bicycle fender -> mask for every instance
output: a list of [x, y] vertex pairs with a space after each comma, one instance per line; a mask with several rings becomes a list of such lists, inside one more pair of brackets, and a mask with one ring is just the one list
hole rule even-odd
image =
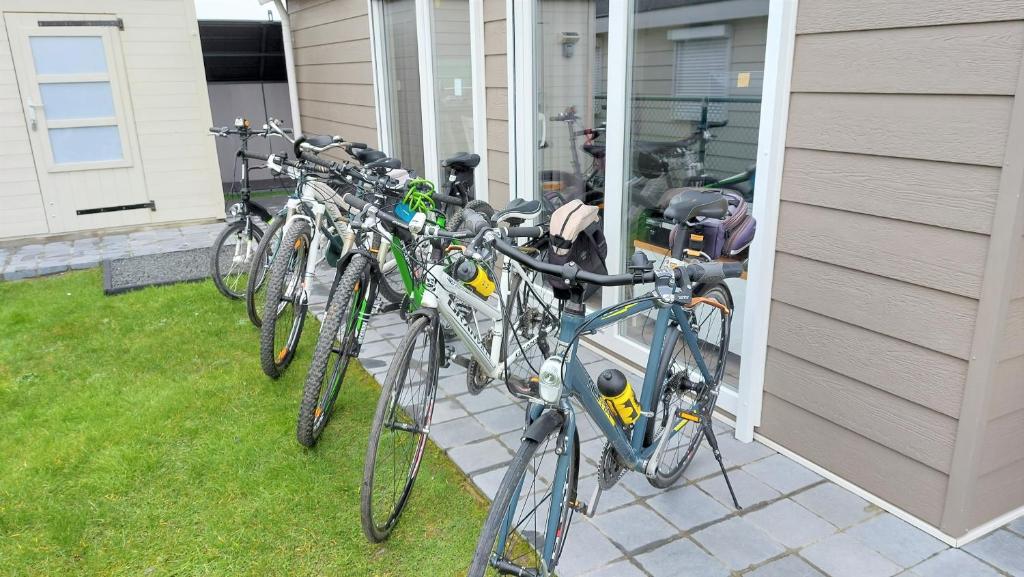
[[255, 214], [264, 222], [270, 222], [273, 217], [267, 209], [257, 203], [248, 200], [247, 204], [249, 210]]
[[550, 410], [545, 412], [538, 418], [534, 422], [529, 425], [524, 434], [524, 438], [539, 443], [552, 431], [559, 428], [563, 425], [565, 418], [561, 411]]

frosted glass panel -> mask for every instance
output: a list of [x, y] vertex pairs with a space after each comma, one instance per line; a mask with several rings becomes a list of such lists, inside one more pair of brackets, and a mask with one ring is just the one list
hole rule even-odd
[[34, 36], [29, 38], [37, 74], [83, 74], [107, 72], [106, 54], [101, 36], [96, 36]]
[[43, 84], [39, 85], [43, 101], [46, 117], [51, 120], [110, 117], [114, 117], [115, 111], [110, 82], [86, 82], [84, 83], [63, 83]]
[[121, 143], [117, 126], [95, 126], [93, 127], [81, 127], [49, 129], [49, 135], [55, 164], [59, 164], [121, 160], [123, 156]]

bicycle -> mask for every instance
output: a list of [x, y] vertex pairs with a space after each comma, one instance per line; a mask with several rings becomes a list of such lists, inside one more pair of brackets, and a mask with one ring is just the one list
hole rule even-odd
[[265, 233], [255, 219], [269, 224], [273, 218], [265, 208], [251, 200], [248, 142], [254, 136], [267, 137], [272, 134], [265, 125], [263, 130], [252, 130], [249, 119], [237, 118], [234, 127], [211, 127], [209, 131], [211, 135], [224, 138], [236, 134], [240, 140], [240, 147], [236, 155], [241, 159], [242, 174], [241, 179], [240, 200], [229, 209], [229, 215], [236, 218], [218, 236], [213, 245], [211, 253], [210, 268], [213, 281], [218, 290], [225, 296], [232, 299], [244, 299], [247, 276], [256, 247]]
[[[609, 489], [628, 471], [643, 473], [654, 487], [666, 488], [675, 482], [692, 460], [702, 440], [706, 438], [726, 480], [735, 505], [739, 508], [710, 424], [725, 364], [732, 304], [724, 279], [742, 275], [742, 263], [689, 263], [668, 258], [657, 271], [642, 251], [635, 254], [625, 275], [601, 275], [544, 262], [524, 254], [508, 243], [499, 230], [486, 232], [497, 251], [531, 269], [565, 280], [572, 288], [572, 297], [564, 304], [555, 351], [542, 365], [537, 385], [527, 393], [509, 390], [530, 402], [521, 445], [500, 484], [486, 520], [468, 574], [472, 577], [488, 574], [549, 575], [556, 569], [575, 512], [590, 516], [595, 514], [601, 491]], [[576, 356], [580, 337], [652, 309], [657, 311], [652, 342], [662, 346], [652, 346], [639, 400], [620, 370], [603, 371], [596, 384]], [[572, 399], [579, 403], [606, 439], [598, 471], [598, 485], [588, 505], [576, 493], [579, 470], [579, 441]], [[650, 292], [586, 315], [579, 283], [591, 283], [603, 286], [624, 286], [655, 283]], [[675, 346], [681, 336], [684, 344], [678, 353]]]
[[[448, 259], [436, 258], [422, 265], [425, 286], [420, 307], [408, 315], [408, 332], [402, 339], [385, 378], [370, 433], [361, 488], [361, 516], [364, 533], [371, 542], [384, 541], [394, 529], [413, 490], [431, 424], [440, 365], [454, 362], [468, 367], [467, 384], [471, 391], [492, 379], [503, 378], [514, 388], [528, 388], [530, 379], [537, 376], [541, 361], [549, 352], [549, 338], [557, 324], [557, 316], [550, 308], [550, 301], [533, 285], [533, 275], [514, 260], [505, 260], [497, 306], [486, 300], [495, 290], [491, 260], [481, 253], [485, 247], [474, 242], [464, 247], [453, 246]], [[464, 239], [490, 220], [467, 208], [464, 231], [445, 231], [417, 216], [410, 221], [408, 229], [420, 239]], [[493, 221], [519, 223], [540, 215], [541, 202], [515, 203], [493, 215]], [[543, 228], [511, 226], [503, 228], [509, 235], [525, 238], [543, 238]], [[447, 347], [442, 325], [450, 326], [469, 354], [456, 356], [452, 347]], [[514, 250], [536, 252], [529, 243]], [[493, 323], [489, 332], [481, 329], [482, 323]]]
[[[330, 419], [350, 361], [359, 355], [369, 318], [374, 314], [393, 310], [410, 311], [419, 308], [424, 288], [421, 275], [414, 273], [409, 248], [397, 232], [405, 232], [372, 214], [357, 214], [349, 220], [349, 227], [356, 237], [353, 247], [338, 263], [336, 275], [306, 380], [297, 420], [296, 433], [298, 442], [308, 448], [315, 445]], [[464, 200], [459, 197], [434, 193], [432, 185], [428, 181], [412, 180], [403, 184], [388, 177], [368, 177], [355, 171], [339, 169], [336, 164], [315, 157], [306, 159], [346, 179], [357, 180], [368, 189], [364, 196], [376, 210], [387, 210], [400, 198], [400, 210], [412, 210], [432, 214], [435, 221], [444, 223], [443, 213], [436, 206], [463, 206]], [[393, 303], [389, 308], [378, 307], [377, 295], [398, 289], [405, 299], [396, 299], [383, 295]], [[396, 277], [401, 286], [394, 288], [395, 280], [389, 277]]]

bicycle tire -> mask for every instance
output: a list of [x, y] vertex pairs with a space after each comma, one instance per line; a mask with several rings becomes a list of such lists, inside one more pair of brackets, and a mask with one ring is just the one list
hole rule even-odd
[[262, 324], [261, 316], [266, 300], [266, 281], [269, 274], [269, 269], [273, 261], [273, 256], [279, 246], [284, 225], [286, 219], [282, 216], [272, 220], [257, 248], [250, 269], [245, 299], [248, 318], [258, 329]]
[[[265, 374], [272, 378], [278, 378], [288, 366], [293, 358], [300, 338], [308, 306], [301, 298], [301, 289], [306, 266], [306, 258], [311, 242], [310, 228], [306, 220], [298, 219], [288, 226], [283, 238], [281, 246], [271, 266], [267, 282], [267, 299], [262, 318], [260, 345], [260, 364]], [[283, 343], [279, 343], [277, 331], [282, 319], [282, 314], [291, 307], [291, 323]]]
[[[369, 541], [377, 543], [387, 539], [397, 523], [409, 499], [418, 474], [432, 416], [437, 379], [439, 355], [439, 325], [426, 315], [418, 315], [411, 320], [407, 333], [399, 345], [382, 387], [369, 437], [360, 494], [360, 509], [363, 532]], [[377, 464], [397, 463], [397, 459], [380, 459], [382, 437], [386, 428], [392, 433], [408, 433], [414, 440], [407, 443], [413, 445], [408, 465], [403, 461], [397, 465], [392, 473], [392, 481], [395, 481], [395, 473], [405, 471], [406, 478], [400, 492], [390, 491], [391, 495], [398, 495], [386, 512], [383, 523], [378, 523], [376, 515], [385, 511], [375, 509], [375, 503], [388, 494], [376, 491], [378, 481], [384, 482], [382, 471], [377, 470]], [[416, 344], [421, 336], [425, 337], [427, 372], [418, 392], [406, 380]], [[403, 416], [413, 424], [401, 423], [406, 427], [419, 431], [405, 431], [389, 425], [389, 419]], [[403, 391], [413, 395], [411, 401], [422, 402], [421, 406], [402, 406]], [[392, 447], [397, 446], [398, 436], [392, 439]]]
[[[509, 465], [496, 493], [490, 508], [468, 572], [468, 577], [480, 577], [503, 574], [494, 569], [491, 564], [491, 556], [496, 553], [496, 540], [510, 508], [513, 496], [517, 496], [517, 505], [524, 502], [523, 487], [535, 488], [537, 483], [529, 483], [525, 476], [529, 474], [537, 478], [537, 471], [543, 471], [543, 462], [533, 461], [539, 451], [542, 460], [546, 456], [554, 456], [552, 441], [556, 443], [561, 432], [558, 420], [549, 420], [546, 424], [548, 430], [534, 431], [540, 440], [524, 438], [515, 456]], [[558, 529], [560, 540], [551, 558], [543, 563], [549, 572], [554, 571], [565, 545], [571, 524], [572, 509], [568, 504], [576, 500], [579, 471], [579, 435], [573, 435], [570, 466]], [[521, 555], [532, 555], [537, 557], [535, 567], [523, 567], [534, 572], [525, 574], [542, 575], [541, 560], [535, 546], [526, 542], [522, 534], [508, 537], [517, 540], [512, 547], [518, 547]], [[533, 505], [532, 511], [544, 509], [543, 523], [533, 523], [534, 545], [540, 538], [536, 530], [540, 527], [547, 527], [547, 505], [538, 508], [537, 503], [543, 503], [546, 496], [538, 500], [535, 492], [530, 491], [533, 501], [527, 500], [524, 509]], [[515, 521], [515, 509], [511, 519]], [[515, 526], [523, 524], [524, 519]]]
[[[701, 383], [693, 393], [694, 401], [701, 398], [700, 416], [702, 420], [711, 418], [717, 399], [717, 392], [725, 369], [731, 326], [731, 317], [727, 318], [723, 316], [721, 320], [720, 337], [717, 344], [709, 345], [717, 350], [717, 355], [702, 355], [709, 371], [714, 371], [714, 383]], [[678, 330], [673, 330], [667, 337], [663, 346], [652, 410], [654, 415], [648, 422], [645, 438], [645, 445], [657, 442], [659, 421], [661, 429], [665, 427], [670, 414], [676, 412], [676, 408], [670, 404], [668, 411], [664, 408], [666, 395], [665, 387], [669, 380], [667, 373], [676, 355], [673, 354], [680, 334]], [[661, 462], [654, 476], [647, 478], [653, 487], [664, 489], [674, 484], [693, 460], [703, 440], [702, 431], [698, 425], [688, 422], [684, 429], [675, 434], [678, 438], [686, 434], [685, 429], [690, 428], [689, 436], [683, 457], [663, 470]], [[695, 296], [709, 296], [715, 298], [732, 310], [732, 299], [727, 287], [722, 282], [702, 287]], [[683, 400], [683, 393], [676, 394], [668, 391], [679, 400]], [[691, 352], [684, 342], [682, 351]], [[698, 340], [702, 340], [698, 331]], [[699, 306], [713, 308], [708, 305]]]
[[[250, 267], [249, 258], [255, 253], [251, 243], [259, 243], [263, 235], [263, 230], [250, 219], [248, 227], [250, 238], [242, 238], [246, 229], [246, 220], [242, 219], [234, 222], [227, 226], [217, 237], [211, 249], [210, 256], [210, 271], [213, 281], [219, 292], [229, 299], [236, 300], [244, 298], [248, 279], [243, 276], [248, 274]], [[244, 242], [246, 254], [242, 262], [236, 262], [238, 256], [237, 252]], [[233, 237], [237, 237], [234, 245], [226, 244]], [[225, 269], [225, 258], [230, 259], [230, 265]], [[233, 250], [227, 250], [228, 246], [235, 246]]]
[[[380, 281], [378, 284], [378, 290], [385, 300], [392, 303], [400, 303], [405, 298], [406, 292], [406, 287], [402, 278], [396, 261], [393, 255], [389, 255], [390, 258], [386, 259], [380, 270]], [[395, 242], [399, 242], [396, 237]]]
[[[310, 367], [306, 378], [296, 426], [297, 441], [305, 447], [314, 447], [330, 419], [351, 358], [350, 352], [353, 344], [353, 314], [358, 314], [363, 301], [369, 263], [367, 257], [357, 253], [345, 268], [336, 290], [328, 304]], [[328, 390], [321, 396], [326, 384]], [[340, 330], [344, 330], [343, 334], [338, 339]], [[329, 365], [332, 371], [327, 371]]]

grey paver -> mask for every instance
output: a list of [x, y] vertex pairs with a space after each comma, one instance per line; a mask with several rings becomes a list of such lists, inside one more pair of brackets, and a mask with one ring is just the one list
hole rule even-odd
[[[645, 577], [645, 573], [635, 565], [627, 560], [622, 560], [592, 571], [585, 573], [585, 577]], [[558, 572], [561, 576], [563, 572], [560, 566]]]
[[839, 533], [802, 550], [800, 555], [833, 577], [889, 577], [900, 572], [902, 568], [879, 554], [852, 537]]
[[704, 440], [690, 463], [684, 471], [684, 477], [688, 480], [694, 481], [707, 478], [721, 475], [720, 467], [712, 452]]
[[511, 399], [495, 387], [487, 387], [478, 394], [474, 395], [467, 394], [461, 395], [456, 399], [471, 413], [478, 413], [508, 405], [512, 403]]
[[964, 551], [957, 549], [948, 549], [911, 568], [912, 573], [920, 577], [996, 577], [1000, 574], [994, 569]]
[[450, 450], [448, 455], [463, 471], [471, 473], [480, 470], [487, 469], [506, 464], [511, 460], [513, 455], [500, 443], [495, 439], [487, 439], [480, 442], [456, 447]]
[[1006, 525], [1006, 529], [1007, 528], [1021, 535], [1024, 535], [1024, 516], [1022, 516], [1013, 521]]
[[[729, 477], [741, 507], [748, 508], [778, 498], [780, 493], [744, 471], [740, 469], [729, 472]], [[700, 482], [698, 486], [728, 508], [733, 509], [734, 505], [725, 481], [720, 475]]]
[[518, 431], [523, 429], [525, 422], [525, 410], [516, 404], [509, 404], [495, 409], [475, 413], [474, 416], [478, 420], [490, 431], [495, 434], [501, 434], [512, 431]]
[[397, 344], [387, 340], [381, 340], [370, 343], [364, 343], [361, 348], [359, 357], [363, 359], [367, 358], [382, 357], [393, 357]]
[[1006, 530], [998, 530], [967, 545], [963, 548], [971, 554], [1000, 569], [1014, 577], [1024, 577], [1024, 538]]
[[76, 270], [90, 268], [98, 266], [100, 261], [99, 255], [94, 253], [95, 254], [88, 254], [73, 256], [67, 261], [71, 269]]
[[506, 471], [500, 468], [477, 474], [471, 477], [473, 482], [481, 492], [490, 499], [493, 499]]
[[557, 568], [558, 575], [568, 577], [577, 576], [594, 569], [606, 566], [611, 562], [621, 558], [623, 554], [611, 541], [589, 522], [581, 519], [573, 521]]
[[650, 498], [647, 503], [678, 528], [684, 530], [688, 530], [728, 516], [731, 512], [731, 508], [727, 508], [694, 486], [690, 485], [668, 491]]
[[729, 569], [718, 560], [709, 555], [692, 542], [686, 539], [681, 539], [662, 546], [650, 552], [637, 556], [637, 561], [654, 577], [677, 577], [684, 574], [688, 577], [727, 577], [730, 573]]
[[430, 437], [441, 447], [447, 449], [476, 441], [490, 436], [489, 432], [477, 421], [471, 417], [465, 417], [443, 423], [435, 424], [431, 427]]
[[643, 474], [627, 471], [617, 484], [627, 489], [632, 493], [641, 497], [646, 497], [656, 495], [664, 491], [663, 490], [652, 486]]
[[784, 548], [755, 525], [740, 517], [733, 517], [695, 533], [692, 537], [722, 562], [734, 570], [740, 571], [754, 564], [760, 563], [785, 552]]
[[[598, 513], [605, 513], [623, 506], [629, 504], [636, 502], [637, 498], [619, 485], [615, 485], [610, 489], [602, 491], [598, 501], [597, 508]], [[578, 491], [579, 497], [589, 504], [587, 506], [594, 506], [591, 500], [597, 483], [595, 475], [579, 479]]]
[[47, 262], [40, 262], [37, 266], [37, 274], [41, 276], [59, 273], [69, 270], [69, 265], [66, 261], [62, 262], [49, 261]]
[[466, 381], [466, 375], [462, 375], [438, 378], [438, 388], [437, 397], [441, 398], [461, 395], [467, 392]]
[[788, 555], [788, 556], [772, 561], [756, 569], [744, 574], [744, 577], [825, 577], [822, 573], [810, 565], [802, 559], [794, 555]]
[[746, 471], [782, 493], [787, 494], [822, 480], [820, 476], [781, 454], [777, 454], [742, 467]]
[[8, 264], [3, 271], [3, 276], [4, 280], [9, 281], [32, 277], [37, 275], [37, 269], [34, 262], [30, 263], [20, 263]]
[[802, 505], [840, 528], [846, 528], [877, 513], [878, 508], [859, 497], [833, 483], [826, 483], [813, 487], [796, 495], [792, 498]]
[[523, 435], [523, 431], [512, 431], [499, 436], [499, 440], [514, 453], [519, 449], [522, 443]]
[[716, 435], [723, 458], [723, 460], [727, 468], [745, 465], [752, 462], [776, 454], [773, 450], [760, 443], [756, 442], [744, 443], [739, 441], [731, 434], [720, 434]]
[[637, 504], [596, 516], [592, 521], [604, 534], [628, 551], [632, 551], [655, 542], [663, 540], [676, 534], [676, 530], [668, 523], [651, 510]]
[[910, 567], [947, 548], [944, 543], [894, 516], [887, 513], [875, 517], [848, 529], [847, 533], [887, 558], [904, 567]]
[[432, 417], [432, 422], [436, 424], [468, 416], [467, 412], [453, 400], [449, 399], [444, 399], [436, 402], [434, 406], [434, 411]]
[[764, 508], [747, 514], [743, 517], [763, 530], [773, 538], [790, 548], [799, 548], [823, 539], [833, 534], [837, 531], [836, 527], [789, 499], [784, 499], [771, 504]]

